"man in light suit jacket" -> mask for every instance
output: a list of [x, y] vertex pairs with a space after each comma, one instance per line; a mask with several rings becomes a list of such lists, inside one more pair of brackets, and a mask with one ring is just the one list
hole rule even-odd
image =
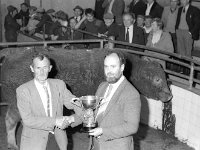
[[[66, 87], [65, 83], [61, 80], [55, 79], [48, 79], [48, 74], [52, 67], [48, 57], [42, 54], [37, 54], [39, 55], [34, 56], [32, 65], [30, 67], [34, 75], [34, 79], [18, 87], [16, 91], [17, 93], [17, 104], [22, 120], [23, 128], [21, 138], [20, 150], [46, 150], [47, 143], [51, 143], [50, 141], [56, 141], [58, 145], [56, 148], [62, 150], [67, 150], [67, 138], [64, 128], [71, 124], [71, 126], [75, 126], [81, 123], [81, 120], [77, 114], [78, 113], [81, 113], [81, 110], [70, 103], [70, 100], [75, 97]], [[69, 109], [73, 109], [77, 113], [71, 116], [63, 116], [63, 104]]]
[[98, 124], [97, 128], [91, 130], [89, 133], [93, 138], [93, 143], [91, 148], [94, 150], [134, 150], [134, 144], [132, 135], [137, 132], [139, 124], [140, 116], [140, 111], [141, 107], [140, 96], [137, 90], [131, 84], [123, 75], [125, 65], [125, 61], [122, 54], [118, 53], [111, 53], [105, 57], [104, 64], [104, 69], [106, 80], [107, 81], [100, 84], [96, 93], [97, 97], [105, 97], [100, 103], [100, 107], [96, 111], [96, 119]]

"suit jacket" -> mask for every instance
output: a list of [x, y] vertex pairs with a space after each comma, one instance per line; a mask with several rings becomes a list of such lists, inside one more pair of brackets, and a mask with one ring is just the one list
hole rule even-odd
[[[188, 25], [189, 29], [189, 31], [192, 35], [192, 37], [194, 40], [198, 40], [199, 39], [200, 21], [200, 10], [198, 8], [191, 5], [190, 4], [186, 13], [186, 21]], [[176, 27], [174, 28], [178, 29], [180, 22], [181, 15], [183, 7], [180, 7], [178, 11], [177, 21], [176, 23]]]
[[[155, 0], [154, 3], [151, 8], [150, 13], [149, 15], [153, 18], [161, 18], [163, 10], [163, 6], [162, 8]], [[146, 3], [146, 7], [147, 9], [147, 5]]]
[[[136, 25], [134, 25], [133, 30], [133, 36], [132, 43], [136, 44], [145, 45], [145, 43], [144, 30], [140, 27], [139, 27]], [[115, 38], [119, 41], [124, 41], [125, 43], [125, 26], [121, 26], [118, 31], [118, 36]], [[125, 46], [125, 47], [120, 45], [116, 47], [125, 48], [131, 49], [142, 50], [140, 49], [131, 47], [127, 46], [129, 47]]]
[[[139, 124], [140, 117], [140, 113], [141, 105], [140, 96], [137, 90], [128, 82], [126, 78], [125, 78], [119, 86], [112, 97], [105, 111], [103, 116], [98, 122], [98, 126], [102, 128], [103, 129], [103, 133], [99, 139], [94, 139], [95, 150], [98, 148], [101, 150], [133, 150], [134, 148], [134, 144], [132, 135], [137, 132]], [[108, 83], [107, 82], [103, 82], [99, 87], [96, 93], [97, 97], [103, 97], [107, 87], [108, 87]]]
[[138, 14], [139, 15], [143, 15], [144, 17], [146, 9], [146, 5], [143, 0], [139, 0], [136, 4], [134, 4], [134, 0], [130, 3], [129, 8], [129, 12], [136, 14], [135, 15], [136, 18]]
[[[57, 117], [63, 116], [63, 104], [69, 109], [74, 109], [76, 113], [81, 113], [81, 110], [70, 103], [70, 100], [75, 96], [71, 94], [71, 92], [67, 90], [65, 83], [61, 80], [55, 79], [47, 79], [50, 87], [52, 98], [52, 117], [47, 117], [43, 106], [42, 101], [33, 80], [30, 81], [18, 87], [16, 91], [17, 95], [17, 104], [20, 114], [22, 118], [23, 128], [21, 137], [21, 141], [20, 150], [46, 150], [46, 146], [48, 139], [49, 131], [54, 131], [56, 140], [60, 148], [65, 148], [67, 144], [67, 139], [65, 131], [57, 128], [54, 130], [56, 118]], [[75, 126], [81, 123], [81, 119], [76, 115], [74, 115], [76, 121], [71, 126]]]
[[[115, 20], [117, 24], [122, 24], [122, 15], [124, 11], [125, 7], [125, 3], [124, 0], [114, 0], [113, 7], [112, 5], [112, 10], [111, 10], [114, 16], [115, 16]], [[107, 13], [109, 6], [110, 2], [109, 4], [109, 0], [105, 0], [102, 5], [103, 8], [105, 8], [105, 12], [103, 13]]]

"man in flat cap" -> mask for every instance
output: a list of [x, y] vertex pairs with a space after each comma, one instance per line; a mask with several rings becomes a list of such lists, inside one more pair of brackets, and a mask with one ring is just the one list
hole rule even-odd
[[73, 9], [74, 11], [74, 17], [77, 21], [78, 22], [82, 19], [83, 9], [78, 5]]

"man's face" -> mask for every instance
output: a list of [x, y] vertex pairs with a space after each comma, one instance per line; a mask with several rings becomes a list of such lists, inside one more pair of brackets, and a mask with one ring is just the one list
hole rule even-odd
[[119, 80], [123, 73], [124, 67], [124, 65], [122, 65], [121, 66], [120, 61], [117, 55], [117, 54], [113, 53], [111, 54], [105, 58], [104, 63], [104, 71], [105, 77], [108, 83], [115, 83]]
[[76, 17], [81, 16], [82, 12], [80, 9], [75, 9], [74, 12], [74, 14]]
[[89, 22], [92, 22], [94, 20], [94, 16], [91, 14], [87, 14], [86, 17]]
[[12, 13], [12, 15], [14, 18], [17, 13], [18, 13], [17, 10], [14, 10]]
[[185, 5], [189, 4], [189, 0], [181, 0], [181, 4], [184, 6], [187, 6]]
[[105, 24], [108, 28], [114, 21], [114, 19], [104, 19]]
[[159, 28], [156, 21], [155, 21], [153, 22], [152, 23], [152, 31], [155, 32], [159, 30]]
[[171, 0], [170, 2], [170, 6], [172, 9], [176, 9], [178, 4], [178, 0]]
[[27, 6], [23, 5], [21, 5], [21, 9], [24, 13], [25, 12], [28, 10]]
[[128, 15], [124, 15], [123, 18], [123, 22], [125, 27], [130, 27], [133, 23], [134, 25], [134, 18], [133, 20], [132, 16]]
[[138, 17], [137, 20], [137, 26], [142, 27], [143, 27], [144, 21], [144, 19], [140, 17]]
[[34, 74], [34, 78], [41, 83], [45, 82], [47, 80], [49, 72], [51, 71], [52, 66], [51, 66], [49, 61], [45, 56], [43, 60], [38, 59], [40, 58], [36, 58], [33, 60], [33, 64], [30, 66], [31, 70]]
[[146, 18], [144, 22], [146, 28], [147, 26], [147, 28], [151, 27], [152, 19], [150, 18]]

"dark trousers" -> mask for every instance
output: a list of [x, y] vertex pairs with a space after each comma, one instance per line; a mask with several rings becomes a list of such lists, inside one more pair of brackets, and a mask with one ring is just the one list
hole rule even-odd
[[48, 139], [47, 146], [46, 150], [59, 150], [59, 148], [57, 142], [56, 142], [54, 134], [49, 133]]

